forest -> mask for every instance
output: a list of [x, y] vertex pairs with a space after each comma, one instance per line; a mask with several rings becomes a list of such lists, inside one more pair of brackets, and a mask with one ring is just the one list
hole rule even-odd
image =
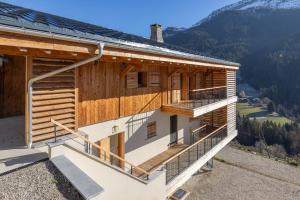
[[238, 143], [245, 146], [250, 147], [255, 150], [266, 154], [270, 157], [275, 157], [285, 159], [288, 157], [294, 157], [299, 159], [300, 151], [300, 126], [296, 123], [291, 123], [279, 124], [269, 121], [259, 122], [255, 119], [251, 120], [247, 117], [238, 115], [237, 116], [237, 123], [238, 135], [236, 139]]

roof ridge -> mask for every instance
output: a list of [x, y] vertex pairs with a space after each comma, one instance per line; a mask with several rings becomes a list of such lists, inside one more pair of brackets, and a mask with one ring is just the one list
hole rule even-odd
[[[121, 31], [112, 29], [89, 23], [56, 15], [43, 12], [10, 4], [4, 2], [0, 2], [0, 24], [8, 25], [16, 27], [26, 28], [35, 30], [40, 31], [53, 33], [86, 38], [91, 39], [95, 39], [95, 36], [105, 37], [119, 41], [128, 42], [139, 44], [148, 45], [154, 47], [171, 51], [175, 51], [179, 53], [190, 54], [193, 56], [197, 56], [202, 59], [206, 59], [207, 61], [214, 62], [231, 65], [238, 65], [240, 64], [227, 61], [210, 56], [208, 57], [202, 53], [194, 50], [166, 43], [160, 43], [138, 35], [126, 33]], [[9, 20], [5, 17], [10, 17], [15, 19]]]

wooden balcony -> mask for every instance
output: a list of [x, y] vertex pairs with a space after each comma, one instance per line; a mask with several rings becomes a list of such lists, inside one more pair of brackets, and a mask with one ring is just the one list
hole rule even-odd
[[166, 105], [163, 105], [161, 109], [164, 112], [172, 113], [173, 114], [184, 115], [190, 117], [197, 117], [201, 115], [211, 111], [227, 105], [228, 104], [227, 97], [226, 86], [222, 86], [220, 87], [207, 88], [203, 89], [191, 90], [189, 92], [189, 100], [183, 100], [179, 102]]
[[[166, 183], [170, 182], [173, 179], [192, 164], [199, 159], [215, 146], [227, 136], [227, 124], [220, 127], [216, 127], [204, 126], [197, 129], [193, 134], [193, 140], [191, 145], [183, 144], [177, 144], [172, 146], [167, 150], [159, 154], [139, 165], [138, 167], [150, 173], [163, 166], [166, 170]], [[136, 174], [139, 172], [134, 172], [136, 177], [142, 176], [142, 174]]]

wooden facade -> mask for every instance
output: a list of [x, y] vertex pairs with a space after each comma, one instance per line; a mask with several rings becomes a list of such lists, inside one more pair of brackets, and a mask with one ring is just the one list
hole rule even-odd
[[[64, 72], [37, 82], [33, 84], [33, 122], [32, 127], [33, 142], [48, 139], [54, 137], [54, 126], [50, 121], [50, 117], [72, 130], [76, 130], [80, 127], [158, 109], [165, 105], [187, 100], [189, 100], [189, 90], [213, 87], [226, 86], [228, 77], [233, 77], [227, 70], [235, 70], [239, 67], [219, 64], [201, 62], [173, 56], [169, 56], [105, 47], [103, 57], [98, 61], [81, 66], [73, 70]], [[63, 67], [95, 55], [98, 51], [95, 45], [86, 44], [8, 33], [0, 33], [0, 53], [9, 59], [8, 65], [14, 65], [7, 70], [4, 66], [5, 73], [1, 72], [0, 92], [1, 96], [0, 101], [0, 117], [7, 117], [11, 115], [25, 115], [26, 135], [28, 134], [27, 124], [28, 120], [27, 83], [32, 78]], [[67, 133], [58, 127], [57, 130], [59, 134]], [[9, 98], [14, 98], [10, 102]]]
[[1, 93], [0, 100], [0, 118], [5, 117], [24, 115], [25, 111], [25, 89], [26, 91], [25, 84], [25, 58], [21, 56], [5, 56], [3, 63], [1, 68], [0, 66], [0, 95]]

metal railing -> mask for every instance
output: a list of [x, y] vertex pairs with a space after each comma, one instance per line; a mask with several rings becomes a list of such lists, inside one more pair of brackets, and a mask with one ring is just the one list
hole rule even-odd
[[166, 171], [166, 184], [167, 184], [195, 162], [213, 148], [221, 141], [227, 136], [227, 124], [226, 124], [221, 127], [220, 127], [201, 139], [197, 141], [183, 151], [164, 162], [165, 167]]
[[223, 100], [227, 98], [227, 87], [225, 86], [221, 86], [219, 87], [207, 88], [201, 89], [197, 89], [188, 91], [189, 93], [189, 100], [183, 101], [178, 102], [180, 103], [175, 103], [176, 107], [180, 107], [190, 109], [194, 109], [200, 107], [217, 102]]
[[190, 90], [189, 94], [189, 98], [192, 100], [204, 100], [202, 99], [215, 100], [224, 99], [226, 98], [227, 88], [226, 86], [218, 86], [220, 87], [216, 87], [200, 89]]
[[89, 140], [84, 136], [80, 134], [75, 132], [67, 127], [58, 122], [53, 119], [51, 119], [51, 121], [54, 125], [55, 142], [56, 141], [57, 141], [56, 137], [58, 136], [56, 131], [58, 126], [59, 127], [76, 136], [82, 140], [87, 144], [90, 146], [94, 147], [99, 150], [99, 159], [119, 168], [127, 173], [128, 173], [138, 178], [142, 179], [149, 180], [149, 173], [143, 169], [127, 161], [119, 156], [108, 151], [103, 148], [97, 144]]

